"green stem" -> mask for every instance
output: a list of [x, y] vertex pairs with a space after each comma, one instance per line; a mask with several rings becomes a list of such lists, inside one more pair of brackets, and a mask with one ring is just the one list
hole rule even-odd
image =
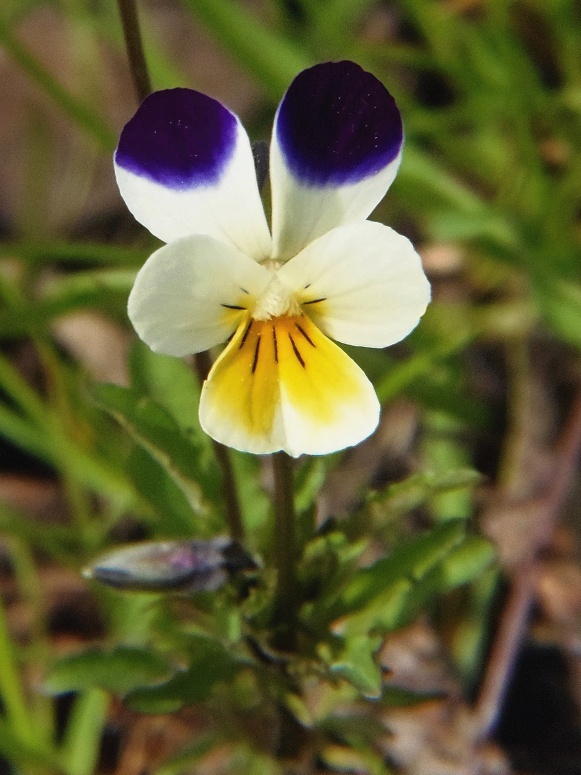
[[136, 4], [135, 0], [118, 0], [118, 6], [123, 28], [125, 43], [132, 77], [138, 101], [142, 102], [152, 91], [151, 82], [144, 53]]
[[281, 628], [277, 645], [289, 650], [294, 647], [297, 601], [296, 564], [296, 522], [294, 504], [293, 477], [293, 461], [285, 452], [279, 452], [272, 455], [274, 479], [274, 510], [275, 514], [274, 531], [274, 556], [278, 574], [275, 601], [275, 622]]

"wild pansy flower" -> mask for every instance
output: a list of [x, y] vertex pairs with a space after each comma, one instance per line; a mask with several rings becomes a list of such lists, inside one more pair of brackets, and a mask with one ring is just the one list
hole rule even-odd
[[219, 102], [196, 91], [180, 88], [157, 92], [147, 98], [123, 130], [114, 160], [120, 192], [134, 216], [165, 244], [150, 257], [139, 272], [129, 298], [128, 314], [140, 338], [154, 351], [175, 356], [197, 353], [228, 341], [203, 386], [199, 410], [200, 424], [211, 437], [231, 447], [254, 453], [325, 454], [356, 444], [374, 431], [381, 412], [375, 390], [363, 372], [331, 339], [345, 344], [381, 348], [402, 340], [417, 324], [428, 303], [430, 291], [419, 257], [408, 240], [385, 225], [366, 220], [392, 183], [400, 163], [403, 138], [401, 118], [393, 98], [376, 78], [349, 61], [319, 64], [298, 74], [277, 109], [270, 148], [272, 231], [268, 225], [261, 202], [249, 139], [237, 116]]

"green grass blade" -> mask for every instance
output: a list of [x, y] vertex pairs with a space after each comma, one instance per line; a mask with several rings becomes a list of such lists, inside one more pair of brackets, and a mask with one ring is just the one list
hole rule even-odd
[[259, 81], [273, 99], [279, 100], [295, 75], [313, 63], [294, 43], [264, 26], [256, 17], [231, 0], [185, 0], [186, 7], [190, 9], [239, 63]]
[[40, 62], [13, 34], [5, 20], [0, 17], [0, 43], [6, 51], [37, 85], [81, 128], [89, 135], [106, 151], [112, 152], [116, 145], [116, 139], [114, 133], [105, 126], [97, 114], [70, 93], [46, 70]]

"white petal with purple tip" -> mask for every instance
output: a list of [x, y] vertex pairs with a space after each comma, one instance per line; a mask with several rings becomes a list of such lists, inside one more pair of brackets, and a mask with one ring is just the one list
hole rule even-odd
[[430, 287], [423, 270], [420, 258], [409, 241], [387, 226], [369, 221], [340, 226], [316, 240], [279, 270], [280, 279], [295, 290], [296, 298], [305, 312], [322, 331], [335, 340], [346, 344], [370, 347], [385, 347], [400, 341], [417, 325], [426, 308], [430, 298]]
[[238, 118], [218, 101], [190, 89], [173, 89], [152, 93], [143, 103], [123, 130], [115, 156], [115, 172], [121, 194], [134, 216], [156, 236], [166, 242], [193, 234], [207, 234], [235, 247], [259, 261], [270, 254], [271, 240], [258, 189], [249, 139]]
[[291, 85], [282, 100], [276, 115], [271, 146], [270, 169], [272, 193], [273, 257], [285, 259], [292, 257], [313, 240], [335, 227], [367, 217], [382, 198], [395, 177], [401, 158], [403, 131], [399, 112], [391, 95], [377, 79], [352, 62], [323, 63], [300, 73]]
[[128, 315], [139, 336], [152, 350], [169, 355], [180, 356], [203, 351], [225, 341], [236, 329], [246, 313], [271, 280], [271, 273], [246, 255], [210, 236], [194, 235], [173, 242], [159, 249], [148, 259], [139, 272], [129, 298]]

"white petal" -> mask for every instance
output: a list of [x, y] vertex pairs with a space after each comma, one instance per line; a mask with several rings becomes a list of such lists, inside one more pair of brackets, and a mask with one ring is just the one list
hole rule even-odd
[[274, 258], [289, 259], [313, 240], [337, 226], [366, 218], [386, 193], [395, 176], [401, 160], [403, 133], [400, 115], [393, 98], [377, 79], [352, 62], [323, 63], [300, 73], [290, 86], [277, 111], [271, 146], [270, 167], [272, 194], [273, 254]]
[[224, 341], [234, 332], [242, 319], [271, 279], [270, 273], [251, 258], [209, 236], [196, 235], [177, 240], [159, 249], [149, 258], [139, 272], [129, 297], [128, 314], [140, 338], [154, 351], [179, 356], [203, 351]]
[[165, 243], [192, 234], [207, 234], [235, 247], [259, 261], [270, 254], [271, 240], [258, 189], [249, 139], [238, 118], [218, 101], [191, 89], [172, 89], [153, 93], [145, 100], [122, 132], [114, 160], [116, 177], [121, 194], [134, 217]]
[[385, 347], [401, 340], [417, 325], [430, 299], [430, 286], [422, 268], [421, 259], [407, 238], [379, 223], [365, 221], [336, 228], [311, 244], [279, 270], [280, 279], [293, 289], [305, 313], [330, 337], [346, 344], [373, 347]]
[[232, 340], [214, 365], [203, 388], [200, 404], [200, 423], [208, 434], [222, 443], [240, 450], [260, 454], [283, 450], [294, 456], [305, 454], [326, 454], [356, 444], [373, 432], [378, 423], [379, 404], [372, 385], [362, 371], [341, 349], [322, 334], [306, 316], [275, 318], [261, 321], [251, 320], [242, 324]]

